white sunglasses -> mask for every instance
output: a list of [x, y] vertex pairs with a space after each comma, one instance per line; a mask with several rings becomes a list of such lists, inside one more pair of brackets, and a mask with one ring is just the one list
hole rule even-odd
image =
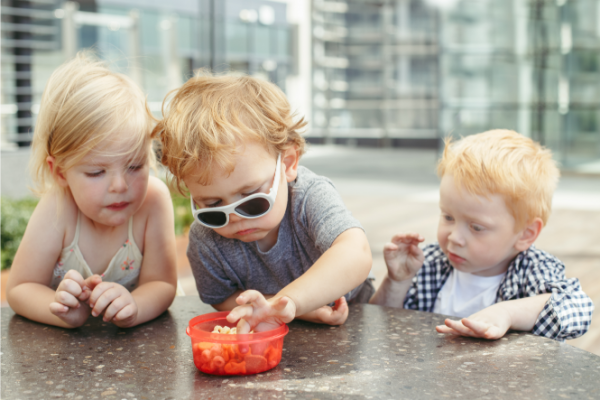
[[280, 177], [280, 164], [281, 154], [279, 154], [277, 161], [274, 182], [268, 194], [262, 193], [255, 193], [229, 205], [218, 207], [212, 207], [197, 209], [192, 197], [190, 196], [193, 217], [201, 224], [212, 229], [226, 226], [229, 222], [229, 214], [233, 213], [243, 218], [252, 219], [262, 217], [270, 211], [276, 199]]

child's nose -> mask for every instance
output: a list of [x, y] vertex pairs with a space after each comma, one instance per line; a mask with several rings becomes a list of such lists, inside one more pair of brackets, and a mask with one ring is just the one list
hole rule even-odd
[[110, 189], [111, 192], [121, 192], [126, 191], [128, 186], [125, 178], [123, 174], [117, 173], [112, 177]]
[[229, 222], [237, 222], [241, 220], [243, 218], [234, 213], [230, 213], [229, 216]]
[[461, 234], [460, 229], [455, 228], [457, 229], [452, 229], [449, 236], [448, 235], [448, 240], [454, 244], [461, 246], [465, 245], [464, 244], [464, 236]]

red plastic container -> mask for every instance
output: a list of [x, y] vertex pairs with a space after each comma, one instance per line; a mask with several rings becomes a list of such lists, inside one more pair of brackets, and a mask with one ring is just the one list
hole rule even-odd
[[289, 331], [288, 325], [284, 324], [275, 329], [269, 331], [249, 334], [228, 334], [212, 333], [216, 325], [233, 328], [236, 324], [230, 324], [226, 319], [229, 311], [204, 314], [190, 320], [186, 332], [191, 338], [194, 363], [197, 368], [204, 373], [216, 375], [248, 375], [263, 372], [273, 368], [278, 365], [281, 359], [284, 337]]

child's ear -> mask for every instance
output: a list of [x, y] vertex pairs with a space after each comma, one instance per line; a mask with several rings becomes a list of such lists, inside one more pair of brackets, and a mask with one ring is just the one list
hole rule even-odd
[[529, 248], [535, 241], [539, 235], [543, 227], [543, 222], [540, 218], [536, 218], [531, 222], [522, 230], [521, 235], [515, 245], [515, 249], [520, 252], [525, 250]]
[[286, 181], [291, 182], [295, 180], [297, 176], [297, 171], [300, 157], [298, 149], [294, 146], [283, 152], [282, 157], [282, 164], [285, 169]]
[[67, 187], [68, 185], [63, 173], [57, 165], [56, 162], [55, 158], [49, 155], [46, 159], [49, 168], [52, 175], [60, 186], [63, 187]]

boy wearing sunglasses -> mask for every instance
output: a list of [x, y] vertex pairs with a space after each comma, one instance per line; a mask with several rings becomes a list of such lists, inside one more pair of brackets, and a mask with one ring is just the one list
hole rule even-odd
[[510, 130], [494, 130], [466, 137], [455, 143], [448, 142], [437, 169], [440, 176], [440, 217], [437, 235], [438, 243], [430, 244], [421, 249], [417, 245], [425, 239], [416, 233], [398, 234], [384, 248], [384, 256], [389, 273], [371, 301], [376, 304], [433, 312], [460, 318], [445, 320], [445, 324], [435, 328], [441, 333], [495, 339], [504, 336], [508, 329], [527, 331], [556, 340], [574, 339], [584, 334], [589, 328], [594, 307], [592, 301], [582, 290], [577, 278], [565, 278], [565, 266], [557, 258], [533, 245], [549, 217], [553, 192], [560, 174], [550, 152], [528, 138]]
[[201, 299], [219, 310], [234, 310], [228, 315], [231, 323], [238, 321], [238, 332], [264, 331], [281, 322], [288, 322], [297, 317], [314, 322], [336, 325], [344, 323], [348, 314], [348, 302], [367, 302], [374, 291], [368, 276], [372, 261], [368, 242], [359, 222], [350, 215], [330, 181], [297, 164], [306, 145], [299, 131], [307, 124], [302, 120], [295, 122], [285, 95], [273, 84], [250, 77], [222, 76], [218, 77], [197, 75], [186, 83], [170, 98], [166, 117], [157, 127], [163, 145], [162, 162], [172, 173], [179, 189], [184, 185], [190, 193], [191, 209], [195, 221], [191, 228], [188, 255]]

